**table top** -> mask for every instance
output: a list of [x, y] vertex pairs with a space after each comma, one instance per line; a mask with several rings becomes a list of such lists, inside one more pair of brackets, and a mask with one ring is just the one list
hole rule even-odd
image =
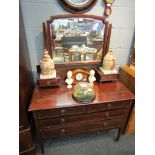
[[[85, 104], [79, 103], [77, 102], [72, 98], [73, 88], [69, 89], [65, 86], [67, 85], [63, 85], [59, 88], [44, 88], [46, 89], [36, 87], [34, 90], [33, 94], [29, 108], [29, 111], [33, 111], [58, 108], [75, 106], [87, 105]], [[96, 95], [96, 96], [95, 100], [91, 103], [87, 103], [87, 104], [91, 104], [104, 103], [118, 101], [129, 100], [134, 99], [134, 95], [120, 82], [118, 80], [118, 82], [100, 83], [102, 84], [96, 83], [98, 82], [94, 83], [94, 87]]]
[[69, 51], [70, 52], [82, 54], [91, 54], [92, 53], [93, 54], [97, 52], [97, 49], [93, 48], [89, 48], [87, 47], [83, 48], [81, 47], [76, 48], [78, 49], [70, 48]]

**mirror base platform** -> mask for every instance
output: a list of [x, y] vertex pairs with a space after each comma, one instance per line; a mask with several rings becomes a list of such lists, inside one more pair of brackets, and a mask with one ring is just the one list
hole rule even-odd
[[95, 70], [95, 74], [97, 79], [98, 82], [99, 80], [99, 83], [111, 81], [118, 81], [119, 77], [119, 73], [114, 73], [104, 74], [100, 69], [96, 68]]
[[38, 76], [37, 81], [37, 86], [41, 87], [39, 88], [53, 87], [61, 87], [60, 80], [60, 76], [58, 75], [57, 74], [56, 78], [44, 79], [40, 79], [40, 76]]

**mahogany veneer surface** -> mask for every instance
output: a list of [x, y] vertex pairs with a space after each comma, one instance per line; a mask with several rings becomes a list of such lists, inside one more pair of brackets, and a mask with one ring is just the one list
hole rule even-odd
[[38, 141], [40, 144], [43, 154], [44, 152], [44, 148], [42, 143], [44, 139], [48, 139], [54, 137], [59, 137], [66, 136], [83, 133], [99, 131], [112, 129], [113, 128], [117, 128], [118, 132], [115, 140], [118, 140], [120, 135], [121, 131], [124, 131], [128, 122], [131, 111], [133, 106], [134, 96], [120, 81], [116, 82], [104, 83], [100, 84], [96, 83], [94, 85], [96, 96], [95, 100], [91, 103], [78, 103], [72, 98], [73, 88], [68, 90], [65, 84], [60, 88], [54, 87], [56, 88], [47, 88], [45, 89], [36, 87], [34, 90], [33, 95], [29, 109], [33, 114], [37, 130]]
[[[78, 106], [84, 105], [86, 104], [77, 103], [77, 102], [73, 100], [72, 96], [73, 90], [73, 88], [69, 89], [67, 89], [66, 85], [64, 85], [60, 88], [46, 88], [48, 89], [35, 88], [33, 94], [31, 102], [29, 109], [29, 111], [43, 110], [48, 109], [59, 108], [63, 107]], [[113, 82], [109, 83], [105, 83], [101, 84], [95, 83], [94, 86], [95, 91], [96, 95], [96, 99], [91, 103], [88, 104], [93, 104], [110, 102], [135, 99], [134, 98], [134, 95], [120, 82]]]
[[77, 124], [73, 126], [63, 126], [65, 127], [60, 126], [56, 128], [48, 128], [41, 131], [41, 135], [43, 139], [51, 138], [54, 137], [58, 137], [71, 135], [75, 135], [75, 134], [91, 132], [97, 131], [101, 131], [105, 129], [116, 128], [120, 128], [118, 127], [122, 126], [122, 122], [124, 125], [125, 118], [123, 119], [116, 119], [105, 121], [101, 121], [85, 123]]

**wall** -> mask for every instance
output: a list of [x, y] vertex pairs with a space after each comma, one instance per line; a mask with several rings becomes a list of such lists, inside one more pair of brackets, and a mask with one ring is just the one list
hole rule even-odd
[[[49, 17], [53, 15], [67, 14], [70, 13], [66, 11], [58, 4], [57, 0], [20, 0], [24, 22], [28, 46], [34, 78], [35, 80], [36, 78], [36, 65], [38, 65], [43, 52], [43, 39], [42, 26], [42, 22], [46, 21]], [[125, 64], [128, 62], [129, 54], [131, 49], [133, 37], [134, 37], [135, 15], [135, 0], [116, 0], [113, 5], [112, 8], [112, 14], [107, 18], [110, 23], [112, 23], [112, 33], [111, 37], [110, 48], [112, 48], [114, 53], [116, 56], [117, 60], [116, 64], [117, 68], [121, 65]], [[86, 13], [87, 14], [92, 14], [96, 15], [103, 16], [104, 8], [104, 4], [103, 0], [98, 0], [96, 4], [93, 8], [93, 9]]]

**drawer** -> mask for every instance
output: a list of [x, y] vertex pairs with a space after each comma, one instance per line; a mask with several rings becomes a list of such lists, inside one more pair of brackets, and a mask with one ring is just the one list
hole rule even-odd
[[84, 123], [93, 122], [103, 120], [109, 119], [118, 118], [126, 117], [128, 113], [128, 109], [120, 109], [122, 110], [109, 111], [103, 112], [93, 113], [82, 115], [73, 116], [65, 117], [56, 118], [46, 119], [39, 120], [40, 130], [41, 128], [41, 130], [45, 128], [57, 126], [64, 125], [68, 125]]
[[58, 109], [44, 110], [38, 112], [38, 118], [40, 119], [49, 118], [56, 117], [65, 116], [72, 115], [81, 114], [85, 113], [85, 106], [78, 106], [80, 107], [76, 107], [62, 108]]
[[92, 132], [96, 131], [100, 131], [105, 129], [109, 129], [116, 128], [124, 126], [125, 120], [127, 119], [123, 118], [120, 118], [122, 119], [118, 119], [108, 120], [96, 122], [84, 124], [74, 125], [66, 127], [51, 128], [45, 129], [41, 131], [41, 137], [44, 139], [46, 139], [54, 137], [64, 136], [77, 134], [82, 133]]
[[93, 106], [93, 104], [89, 106], [88, 107], [88, 112], [87, 110], [88, 113], [100, 111], [111, 110], [116, 109], [127, 108], [127, 110], [130, 106], [130, 100], [126, 100], [128, 101], [122, 101], [112, 102], [100, 104], [94, 104]]
[[60, 86], [60, 77], [56, 77], [58, 78], [50, 79], [39, 79], [38, 77], [37, 83], [39, 87], [43, 87], [56, 86]]
[[108, 75], [102, 75], [101, 77], [101, 81], [114, 81], [118, 80], [119, 76], [118, 74], [108, 74], [110, 75], [106, 74]]

